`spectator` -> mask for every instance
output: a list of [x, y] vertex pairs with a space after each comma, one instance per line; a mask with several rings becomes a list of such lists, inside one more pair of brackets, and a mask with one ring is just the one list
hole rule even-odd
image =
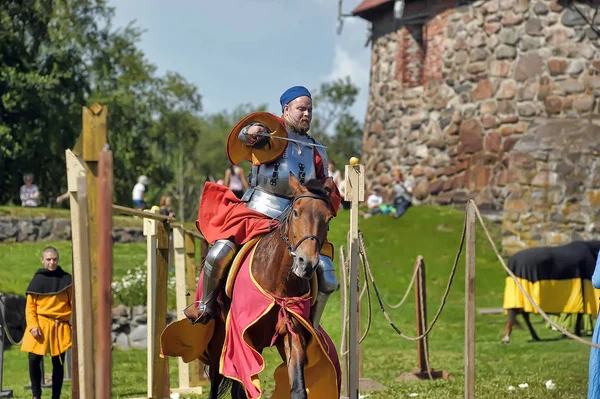
[[398, 169], [394, 169], [393, 174], [393, 180], [394, 184], [393, 189], [393, 202], [392, 207], [396, 209], [392, 217], [397, 218], [401, 217], [412, 204], [412, 194], [414, 187], [414, 183], [412, 179], [409, 179], [405, 181], [402, 172]]
[[235, 165], [231, 165], [225, 172], [224, 185], [230, 188], [237, 197], [241, 199], [244, 193], [248, 188], [248, 183], [246, 179], [244, 170], [239, 166]]
[[145, 197], [146, 187], [148, 184], [148, 178], [143, 175], [138, 178], [138, 182], [134, 187], [132, 193], [132, 198], [135, 209], [143, 210], [146, 199]]
[[172, 211], [172, 200], [171, 196], [162, 196], [160, 201], [160, 205], [159, 214], [166, 216], [175, 217], [175, 212]]
[[42, 251], [41, 263], [44, 265], [34, 275], [26, 291], [27, 296], [25, 313], [26, 317], [26, 330], [22, 343], [21, 350], [29, 353], [29, 372], [33, 399], [40, 399], [42, 394], [41, 387], [42, 380], [41, 363], [45, 354], [49, 352], [52, 358], [52, 399], [60, 399], [64, 375], [64, 367], [65, 353], [71, 346], [71, 326], [70, 321], [72, 310], [72, 276], [66, 272], [58, 265], [59, 257], [57, 249], [49, 246]]
[[381, 212], [380, 207], [383, 203], [383, 199], [380, 193], [381, 189], [379, 186], [373, 186], [372, 191], [367, 200], [367, 206], [370, 211], [362, 216], [366, 218], [369, 218]]
[[333, 160], [329, 160], [328, 163], [328, 174], [330, 178], [331, 176], [333, 180], [338, 188], [338, 190], [342, 183], [342, 176], [340, 170], [337, 169]]
[[22, 207], [38, 207], [39, 190], [37, 185], [33, 184], [33, 174], [25, 174], [23, 178], [25, 183], [20, 189], [20, 198], [22, 202]]
[[[589, 365], [588, 397], [588, 399], [600, 399], [600, 349], [592, 347], [590, 352]], [[595, 288], [600, 289], [600, 254], [599, 253], [592, 278], [592, 283]], [[594, 330], [592, 340], [593, 344], [600, 344], [600, 324], [597, 319]]]

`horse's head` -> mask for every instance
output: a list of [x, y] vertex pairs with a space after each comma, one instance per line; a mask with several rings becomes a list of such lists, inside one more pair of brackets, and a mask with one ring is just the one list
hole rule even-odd
[[294, 196], [287, 218], [287, 231], [282, 231], [282, 237], [286, 243], [293, 258], [292, 272], [300, 278], [310, 279], [315, 271], [319, 261], [319, 254], [327, 235], [329, 223], [333, 216], [329, 206], [329, 198], [335, 184], [330, 177], [324, 185], [317, 180], [309, 180], [304, 187], [294, 176], [290, 174], [290, 186]]

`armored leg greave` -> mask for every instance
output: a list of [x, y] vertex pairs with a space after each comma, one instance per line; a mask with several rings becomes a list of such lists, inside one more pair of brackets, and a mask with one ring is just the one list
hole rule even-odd
[[320, 260], [316, 270], [318, 282], [318, 291], [315, 304], [311, 310], [311, 321], [316, 330], [319, 326], [321, 318], [324, 312], [325, 307], [330, 295], [338, 288], [338, 283], [334, 266], [331, 259], [323, 255], [319, 255]]
[[238, 250], [236, 244], [228, 240], [217, 240], [207, 254], [203, 269], [204, 270], [202, 296], [201, 302], [197, 308], [203, 312], [198, 319], [197, 322], [205, 324], [216, 316], [218, 289], [221, 284], [223, 279], [227, 274], [226, 272]]

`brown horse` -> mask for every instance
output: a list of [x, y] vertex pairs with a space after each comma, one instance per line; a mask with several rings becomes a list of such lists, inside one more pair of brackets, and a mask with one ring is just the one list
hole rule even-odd
[[[279, 219], [275, 229], [263, 237], [258, 243], [254, 253], [253, 276], [261, 287], [275, 297], [284, 298], [300, 297], [310, 292], [310, 280], [316, 269], [321, 248], [326, 239], [329, 221], [334, 217], [329, 208], [329, 195], [334, 189], [332, 178], [323, 184], [316, 180], [310, 180], [303, 187], [292, 174], [290, 184], [294, 197], [289, 207]], [[278, 322], [279, 306], [274, 306], [269, 312], [250, 328], [246, 332], [254, 347], [261, 353], [263, 349], [271, 346], [271, 341], [275, 333], [280, 334], [275, 343], [281, 357], [287, 365], [291, 390], [290, 397], [296, 399], [307, 398], [304, 376], [304, 366], [306, 362], [306, 349], [309, 333], [299, 322], [292, 318], [287, 322]], [[231, 398], [246, 398], [245, 390], [239, 382], [227, 380], [219, 372], [219, 365], [225, 337], [225, 322], [230, 303], [221, 307], [220, 317], [216, 320], [214, 334], [208, 345], [207, 351], [209, 360], [209, 377], [211, 384], [210, 399], [215, 399], [231, 386]]]

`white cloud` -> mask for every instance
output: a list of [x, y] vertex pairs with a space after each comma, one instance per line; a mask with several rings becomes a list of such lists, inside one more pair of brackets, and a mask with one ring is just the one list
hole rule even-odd
[[349, 76], [352, 81], [361, 88], [366, 85], [368, 85], [369, 75], [369, 65], [365, 65], [362, 59], [358, 58], [353, 58], [348, 51], [347, 51], [340, 45], [336, 45], [334, 53], [333, 63], [331, 72], [324, 77], [323, 81], [328, 81]]

